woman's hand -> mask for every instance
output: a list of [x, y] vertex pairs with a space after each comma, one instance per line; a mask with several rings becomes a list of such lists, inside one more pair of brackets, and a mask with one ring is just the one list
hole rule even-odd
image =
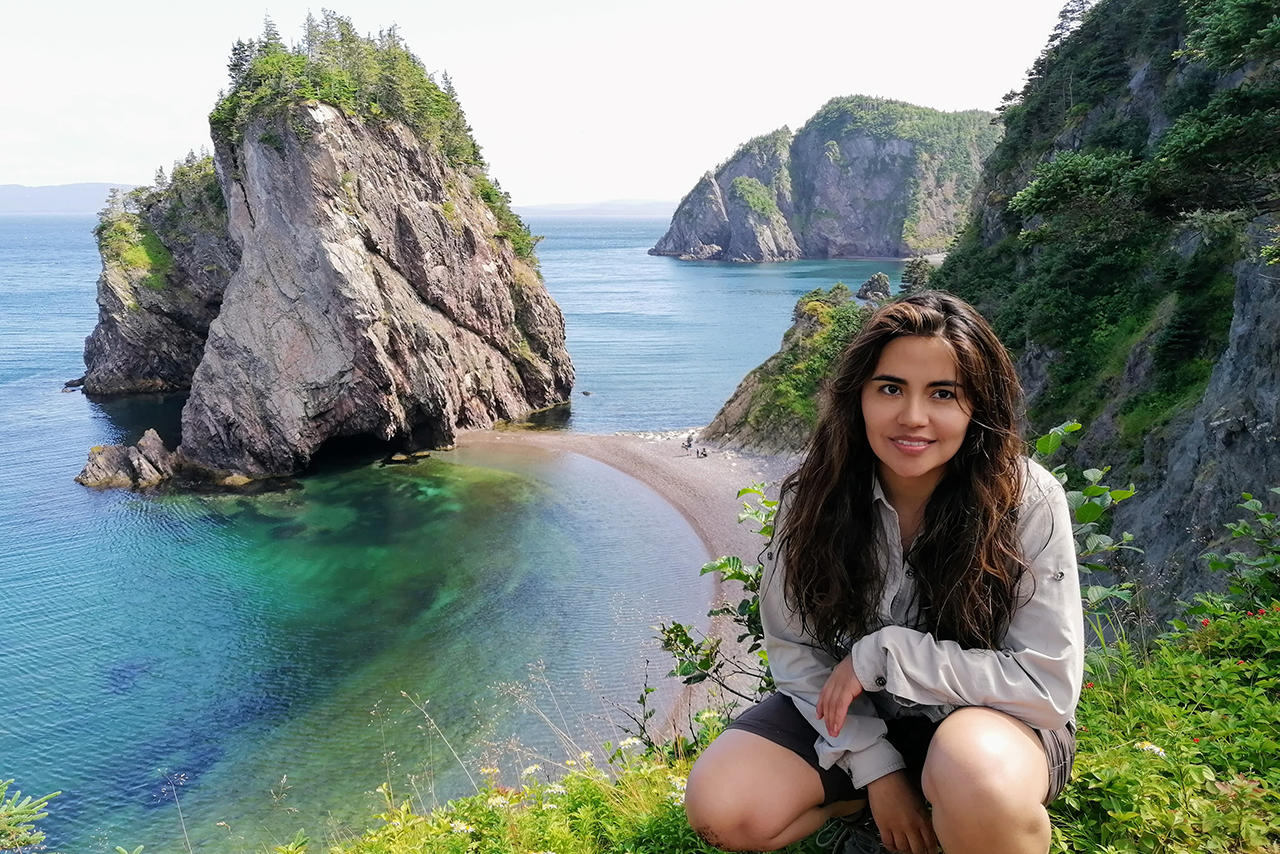
[[828, 734], [832, 737], [837, 736], [842, 728], [850, 705], [864, 690], [852, 667], [851, 653], [836, 665], [821, 690], [816, 707], [817, 718], [825, 721]]
[[902, 854], [937, 854], [938, 845], [930, 814], [922, 794], [908, 779], [905, 771], [899, 770], [872, 781], [867, 787], [870, 810], [880, 832], [883, 845], [890, 851]]

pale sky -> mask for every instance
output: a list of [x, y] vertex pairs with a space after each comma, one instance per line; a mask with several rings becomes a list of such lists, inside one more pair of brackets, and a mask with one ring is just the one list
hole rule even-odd
[[[1026, 71], [1042, 49], [1064, 0], [885, 0], [759, 2], [755, 0], [647, 0], [643, 3], [573, 0], [471, 0], [464, 2], [366, 0], [337, 10], [365, 34], [393, 24], [429, 70], [448, 70], [493, 173], [518, 205], [627, 199], [678, 200], [700, 176], [749, 138], [787, 124], [796, 129], [831, 97], [855, 93], [893, 98], [943, 110], [994, 109], [1005, 92], [1022, 87]], [[68, 2], [63, 0], [9, 4], [0, 45], [0, 184], [40, 185], [85, 182], [151, 183], [155, 169], [209, 143], [207, 116], [226, 80], [226, 60], [234, 40], [257, 37], [268, 13], [287, 42], [298, 40], [306, 13], [325, 6], [270, 0]]]

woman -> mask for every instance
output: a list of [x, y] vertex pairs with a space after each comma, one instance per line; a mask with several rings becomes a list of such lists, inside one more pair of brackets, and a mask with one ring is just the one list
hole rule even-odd
[[1070, 516], [1062, 489], [1054, 477], [1024, 456], [1019, 429], [1021, 390], [1010, 359], [988, 324], [965, 302], [940, 292], [925, 292], [879, 308], [841, 356], [803, 465], [784, 481], [776, 536], [762, 585], [761, 612], [769, 661], [779, 693], [744, 714], [703, 753], [690, 773], [685, 803], [691, 825], [712, 844], [731, 850], [773, 850], [809, 835], [832, 817], [850, 816], [868, 806], [885, 847], [894, 852], [1048, 852], [1051, 828], [1045, 807], [1066, 785], [1075, 748], [1073, 717], [1082, 676], [1083, 622]]

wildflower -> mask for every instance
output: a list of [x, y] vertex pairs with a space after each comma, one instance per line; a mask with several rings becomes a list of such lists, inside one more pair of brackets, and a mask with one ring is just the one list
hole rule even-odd
[[1093, 682], [1089, 682], [1086, 684], [1086, 688], [1090, 688], [1090, 689], [1094, 688], [1094, 684]]
[[1199, 743], [1200, 739], [1197, 737], [1193, 737], [1192, 741], [1195, 743]]
[[523, 769], [520, 776], [526, 777], [534, 774], [541, 770], [541, 764], [534, 764]]
[[483, 767], [479, 769], [480, 773], [486, 776], [497, 776], [500, 772], [499, 768], [493, 767]]
[[1254, 616], [1254, 612], [1252, 611], [1247, 611], [1246, 614], [1248, 616]]
[[1238, 660], [1237, 663], [1238, 665], [1242, 665], [1245, 663], [1244, 660]]
[[1206, 619], [1203, 619], [1201, 624], [1206, 627], [1210, 625], [1210, 621], [1208, 618], [1204, 618]]
[[1142, 750], [1156, 754], [1162, 758], [1166, 758], [1165, 752], [1159, 747], [1147, 741], [1140, 741], [1135, 744], [1135, 746]]
[[1085, 726], [1080, 726], [1078, 731], [1087, 732], [1089, 727]]
[[572, 767], [577, 765], [576, 761], [572, 759], [567, 759], [564, 765]]
[[489, 797], [486, 802], [487, 806], [494, 808], [507, 806], [509, 803], [507, 799], [501, 795], [496, 794]]
[[544, 810], [558, 809], [558, 804], [551, 802], [547, 802], [542, 804], [541, 808]]
[[578, 759], [584, 762], [590, 762], [593, 758], [593, 754], [589, 751], [584, 751], [578, 755]]
[[1258, 612], [1257, 612], [1259, 616], [1260, 616], [1266, 613], [1266, 609], [1264, 608], [1259, 608]]
[[450, 827], [453, 833], [468, 834], [475, 832], [475, 827], [464, 822], [455, 820], [450, 822]]
[[566, 794], [566, 790], [564, 786], [560, 784], [552, 784], [546, 788], [547, 793], [551, 794], [560, 795]]
[[641, 745], [642, 743], [640, 739], [635, 737], [628, 737], [618, 744], [619, 750]]
[[668, 775], [668, 779], [674, 790], [684, 792], [686, 785], [686, 778], [675, 775]]

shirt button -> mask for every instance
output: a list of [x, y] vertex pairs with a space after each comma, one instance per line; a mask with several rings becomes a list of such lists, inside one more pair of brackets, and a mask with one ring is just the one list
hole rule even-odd
[[1058, 570], [1053, 576], [1053, 580], [1060, 580], [1064, 579], [1065, 575], [1064, 571]]
[[915, 577], [915, 573], [913, 568], [909, 568], [904, 572], [907, 578], [911, 579]]
[[876, 678], [875, 683], [878, 687], [885, 687], [887, 683], [886, 677], [881, 676]]

